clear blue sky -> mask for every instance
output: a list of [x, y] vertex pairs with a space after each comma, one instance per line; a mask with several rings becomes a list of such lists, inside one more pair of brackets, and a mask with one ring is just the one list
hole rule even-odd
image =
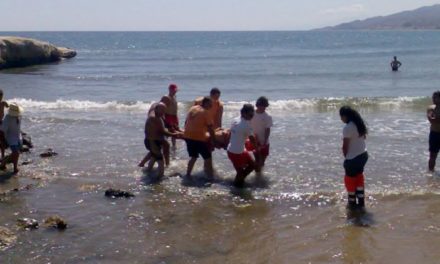
[[0, 0], [0, 31], [29, 31], [76, 30], [80, 31], [95, 30], [119, 30], [123, 31], [136, 30], [142, 31], [173, 30], [304, 30], [380, 15], [386, 15], [400, 11], [414, 9], [422, 6], [440, 3], [440, 0], [302, 0], [153, 0]]

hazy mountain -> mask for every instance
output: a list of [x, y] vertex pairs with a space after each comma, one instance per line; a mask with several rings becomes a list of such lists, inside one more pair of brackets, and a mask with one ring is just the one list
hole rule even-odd
[[425, 30], [440, 30], [440, 4], [437, 5], [422, 7], [415, 10], [402, 12], [386, 16], [380, 16], [371, 18], [364, 20], [357, 20], [352, 22], [346, 23], [331, 27], [322, 28], [319, 30], [414, 30], [418, 29]]

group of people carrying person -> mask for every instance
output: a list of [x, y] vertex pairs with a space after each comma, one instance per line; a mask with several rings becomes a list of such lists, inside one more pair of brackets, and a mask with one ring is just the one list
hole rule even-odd
[[[195, 100], [194, 105], [190, 107], [185, 120], [184, 130], [180, 129], [177, 115], [178, 111], [176, 96], [178, 89], [177, 85], [171, 84], [169, 88], [169, 93], [162, 98], [160, 102], [152, 104], [149, 110], [145, 126], [145, 146], [149, 152], [139, 164], [141, 168], [149, 161], [148, 170], [152, 169], [155, 163], [159, 163], [158, 177], [163, 177], [165, 165], [169, 165], [169, 152], [170, 146], [165, 137], [179, 138], [185, 141], [189, 159], [186, 172], [186, 178], [190, 179], [196, 161], [201, 156], [204, 161], [204, 172], [209, 177], [213, 177], [212, 151], [216, 148], [223, 148], [227, 150], [227, 155], [236, 172], [234, 185], [239, 188], [243, 187], [247, 176], [254, 171], [260, 173], [269, 154], [269, 139], [273, 121], [271, 116], [266, 112], [269, 102], [267, 98], [263, 96], [256, 100], [255, 109], [252, 104], [244, 104], [240, 111], [240, 117], [234, 120], [229, 130], [222, 128], [223, 103], [219, 100], [221, 94], [219, 88], [213, 88], [209, 95]], [[345, 177], [344, 181], [348, 194], [348, 205], [349, 209], [364, 208], [364, 168], [368, 158], [365, 141], [368, 131], [364, 121], [357, 111], [348, 106], [340, 108], [340, 119], [346, 124], [343, 130], [343, 147]]]
[[[158, 176], [162, 177], [164, 173], [164, 167], [169, 164], [169, 153], [170, 145], [165, 138], [168, 136], [172, 137], [173, 147], [176, 137], [185, 141], [189, 159], [185, 177], [190, 180], [196, 160], [201, 156], [204, 161], [204, 172], [208, 177], [213, 178], [212, 152], [217, 148], [222, 148], [227, 150], [229, 157], [237, 173], [234, 183], [237, 187], [243, 187], [245, 178], [253, 171], [260, 172], [269, 153], [269, 138], [272, 125], [272, 118], [265, 110], [269, 105], [268, 98], [260, 97], [256, 102], [257, 111], [251, 104], [245, 104], [240, 112], [241, 117], [233, 122], [231, 129], [222, 129], [223, 105], [220, 99], [221, 93], [218, 88], [211, 89], [209, 96], [197, 98], [189, 110], [185, 121], [184, 130], [180, 130], [178, 118], [178, 106], [176, 96], [178, 89], [177, 85], [171, 84], [168, 88], [169, 92], [157, 103], [151, 105], [145, 125], [145, 145], [149, 152], [139, 164], [142, 168], [149, 160], [148, 170], [151, 170], [157, 161], [159, 169]], [[253, 158], [249, 152], [253, 153]]]

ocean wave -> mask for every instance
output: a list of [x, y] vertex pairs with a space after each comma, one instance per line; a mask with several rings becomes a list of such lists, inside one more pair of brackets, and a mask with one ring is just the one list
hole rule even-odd
[[[295, 99], [281, 100], [270, 101], [270, 111], [299, 111], [304, 110], [327, 111], [336, 109], [343, 105], [350, 105], [358, 108], [387, 109], [424, 109], [430, 102], [430, 97], [407, 97], [385, 98], [381, 97], [363, 98], [343, 98], [330, 97], [326, 98]], [[61, 99], [54, 101], [40, 101], [29, 99], [19, 98], [15, 98], [8, 101], [15, 102], [26, 109], [31, 110], [46, 110], [97, 111], [141, 112], [145, 112], [154, 102], [136, 101], [116, 101], [100, 102], [85, 100], [65, 100]], [[249, 103], [253, 104], [256, 102], [242, 101], [225, 101], [225, 111], [235, 111], [240, 109], [244, 103]], [[189, 101], [179, 103], [179, 108], [183, 110], [187, 109], [192, 103]]]

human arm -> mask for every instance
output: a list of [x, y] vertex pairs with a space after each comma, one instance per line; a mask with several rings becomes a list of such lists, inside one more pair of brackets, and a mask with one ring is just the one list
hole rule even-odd
[[217, 118], [218, 126], [219, 127], [221, 128], [222, 126], [222, 119], [224, 108], [223, 109], [223, 104], [220, 104], [219, 111], [218, 109], [216, 120]]
[[209, 139], [211, 142], [213, 147], [214, 145], [215, 147], [215, 132], [212, 124], [210, 124], [210, 126], [209, 124], [207, 128], [209, 135]]
[[436, 118], [435, 109], [436, 108], [434, 104], [433, 106], [430, 106], [427, 110], [427, 117], [428, 121], [432, 124], [440, 124], [440, 119]]
[[343, 152], [344, 157], [348, 156], [347, 155], [350, 142], [350, 138], [343, 138], [342, 152]]
[[161, 102], [165, 104], [166, 106], [167, 107], [168, 107], [170, 103], [170, 99], [166, 96], [163, 96], [160, 101]]
[[265, 136], [264, 140], [263, 145], [267, 145], [269, 137], [271, 132], [271, 128], [266, 128], [265, 131]]
[[173, 137], [177, 137], [182, 133], [180, 132], [171, 132], [167, 129], [166, 129], [162, 120], [160, 119], [162, 118], [156, 118], [155, 122], [156, 122], [157, 127], [159, 135], [169, 136]]

